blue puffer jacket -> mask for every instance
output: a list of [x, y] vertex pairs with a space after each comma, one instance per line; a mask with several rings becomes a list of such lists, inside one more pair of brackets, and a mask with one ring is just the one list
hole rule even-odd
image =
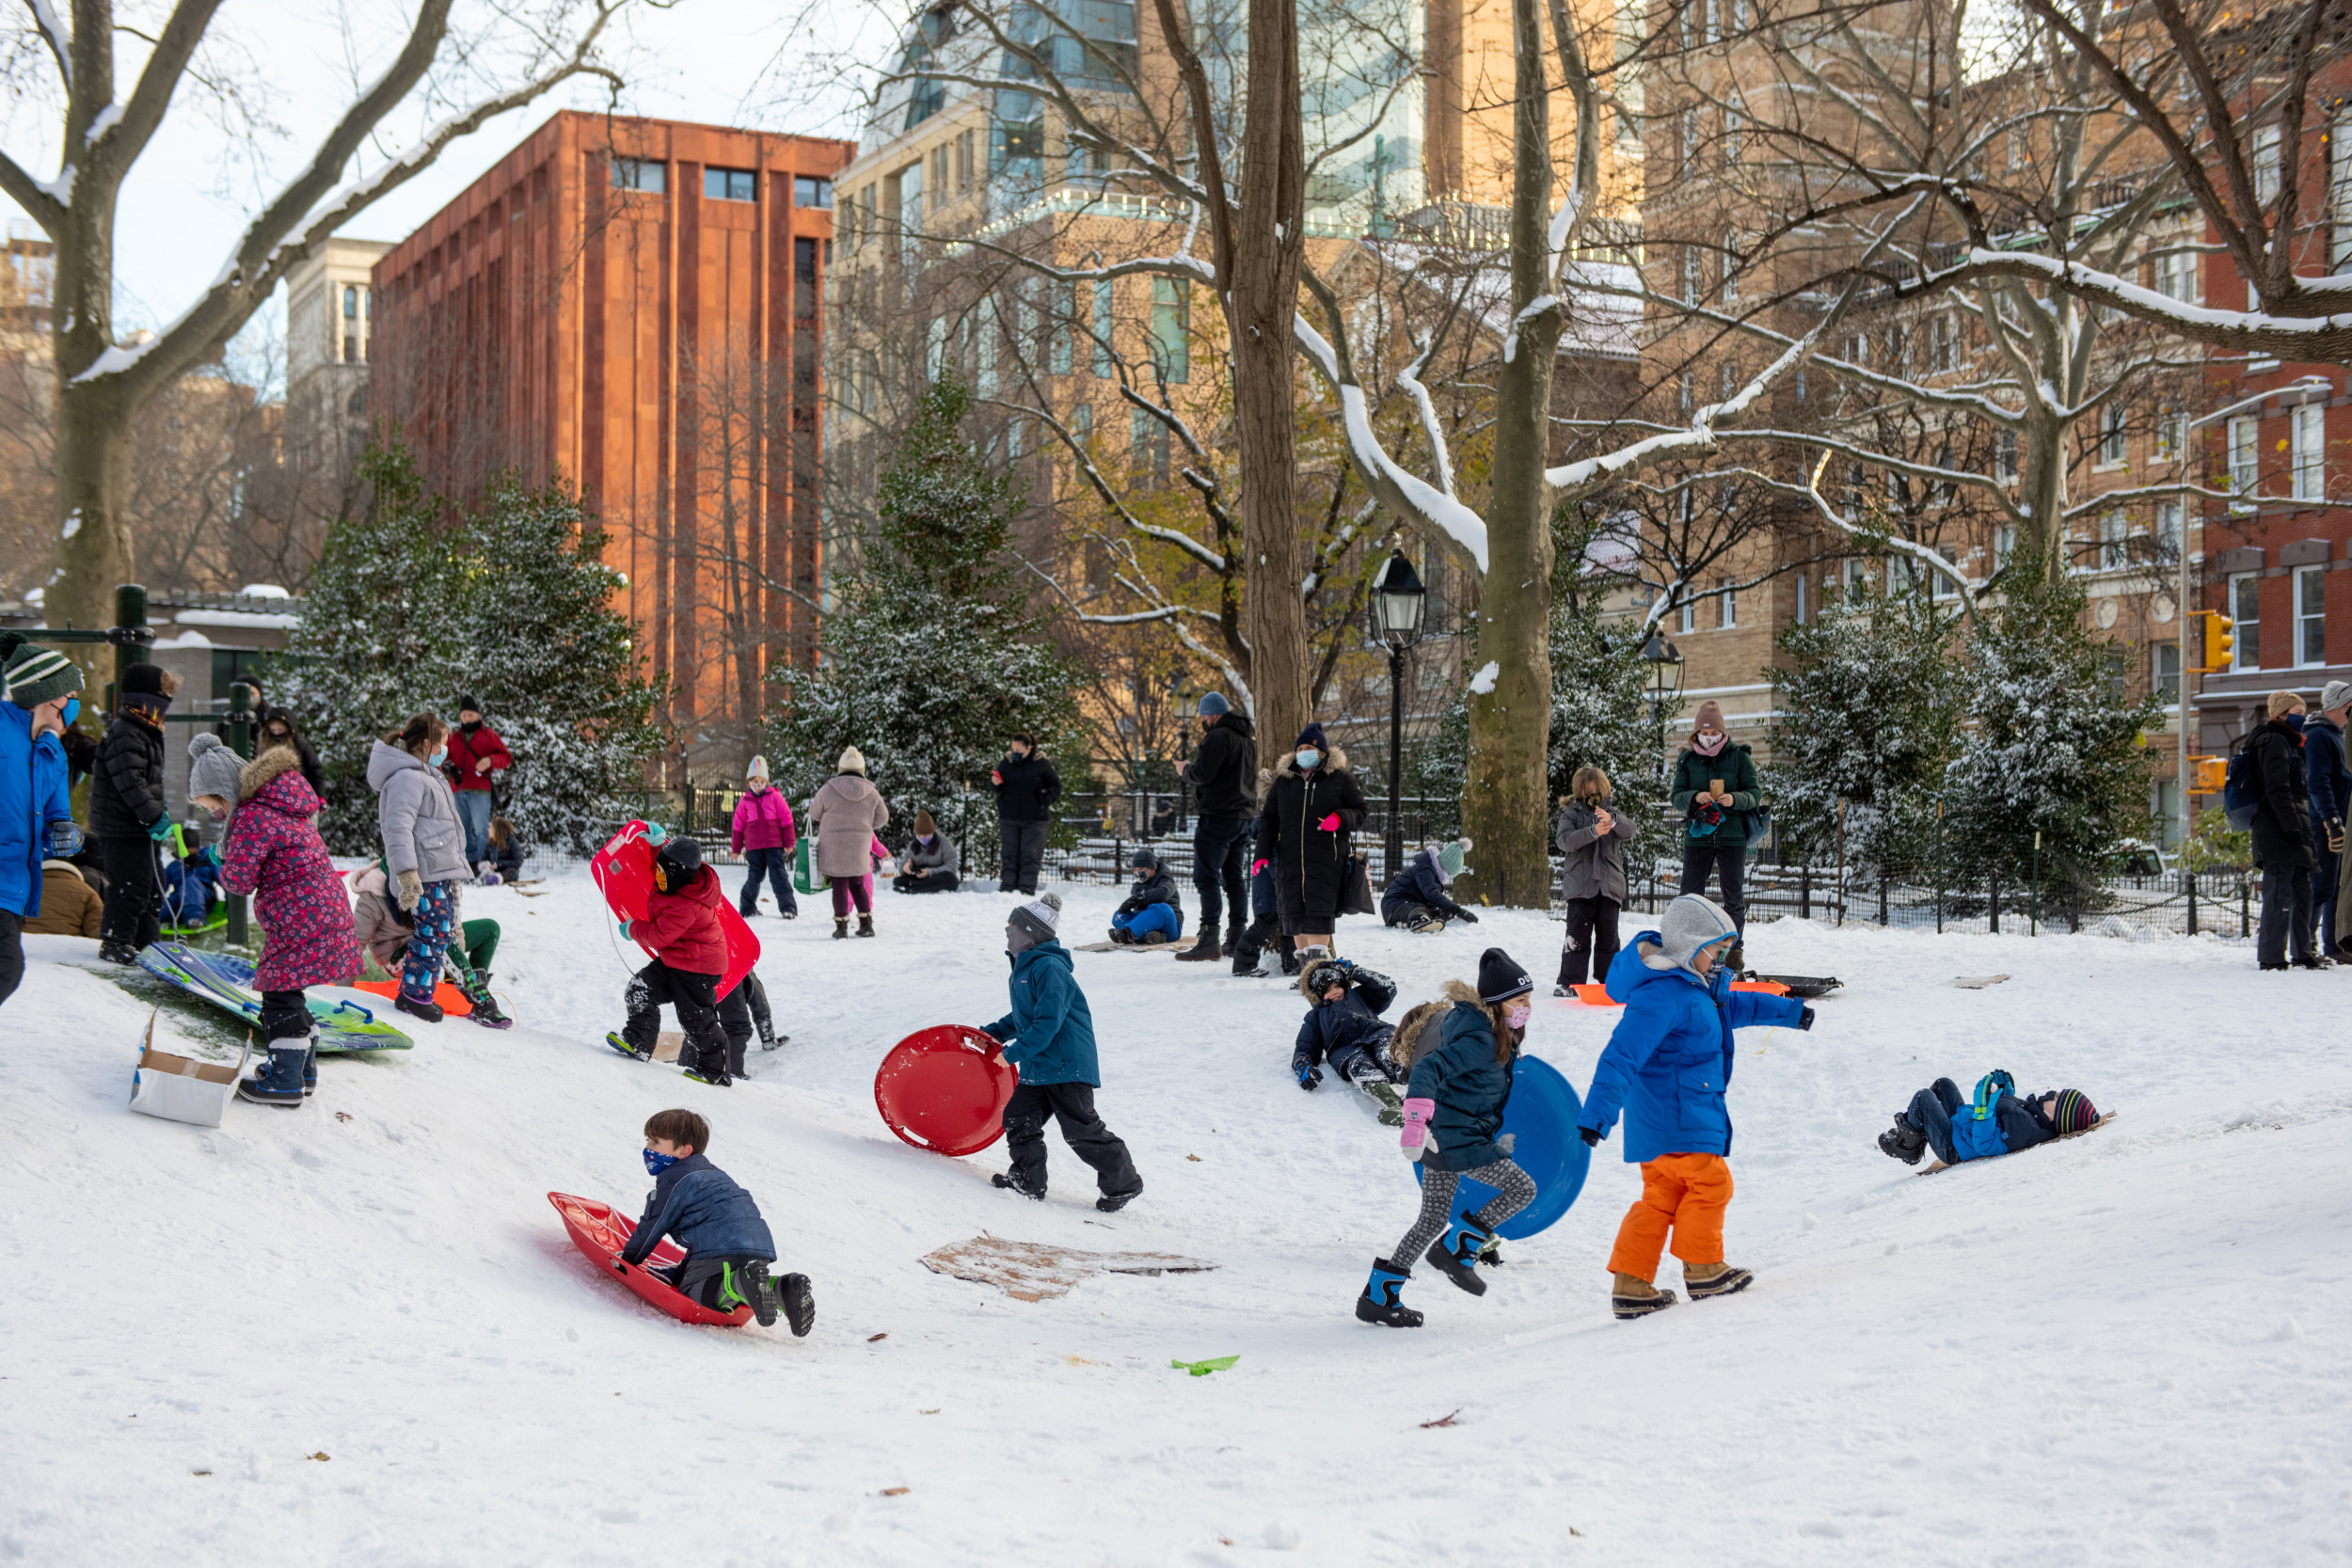
[[56, 736], [44, 734], [35, 742], [29, 710], [0, 700], [0, 911], [30, 917], [40, 914], [44, 852], [49, 822], [71, 818], [66, 755]]
[[629, 1264], [643, 1263], [666, 1233], [691, 1256], [756, 1258], [774, 1262], [776, 1256], [771, 1233], [751, 1196], [699, 1152], [677, 1162], [660, 1174], [645, 1209], [621, 1256]]
[[1097, 1049], [1089, 1006], [1074, 979], [1071, 956], [1058, 942], [1043, 942], [1013, 958], [1009, 986], [1012, 1012], [986, 1027], [984, 1031], [1005, 1044], [1004, 1058], [1018, 1069], [1024, 1085], [1079, 1083], [1100, 1087]]
[[1512, 1087], [1514, 1066], [1500, 1060], [1492, 1022], [1473, 989], [1458, 981], [1449, 981], [1444, 993], [1454, 1004], [1438, 1023], [1439, 1044], [1415, 1060], [1405, 1096], [1435, 1101], [1428, 1127], [1438, 1148], [1424, 1150], [1421, 1162], [1426, 1169], [1462, 1171], [1487, 1165], [1505, 1157], [1494, 1142], [1501, 1130]]
[[1613, 961], [1606, 981], [1608, 995], [1627, 1007], [1596, 1068], [1579, 1125], [1607, 1133], [1623, 1107], [1627, 1120], [1625, 1160], [1638, 1164], [1673, 1152], [1729, 1154], [1733, 1131], [1725, 1099], [1734, 1063], [1733, 1029], [1755, 1024], [1798, 1024], [1804, 1005], [1795, 998], [1730, 990], [1730, 974], [1719, 967], [1706, 981], [1686, 968], [1650, 968], [1642, 955], [1657, 952], [1661, 935], [1653, 929], [1637, 935]]

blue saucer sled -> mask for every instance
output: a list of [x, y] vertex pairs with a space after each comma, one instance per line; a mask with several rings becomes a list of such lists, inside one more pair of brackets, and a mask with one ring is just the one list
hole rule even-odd
[[[1502, 1131], [1517, 1139], [1512, 1158], [1536, 1184], [1536, 1196], [1527, 1207], [1496, 1228], [1499, 1236], [1518, 1241], [1541, 1233], [1567, 1213], [1587, 1180], [1591, 1151], [1576, 1131], [1582, 1105], [1575, 1089], [1558, 1070], [1541, 1059], [1521, 1054], [1515, 1064], [1513, 1086]], [[1464, 1176], [1458, 1187], [1457, 1209], [1474, 1212], [1497, 1194], [1494, 1188]], [[1418, 1184], [1424, 1176], [1421, 1163], [1410, 1164]]]

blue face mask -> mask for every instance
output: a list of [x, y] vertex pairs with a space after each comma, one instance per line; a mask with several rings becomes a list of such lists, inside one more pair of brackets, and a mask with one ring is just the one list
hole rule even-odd
[[436, 750], [428, 760], [428, 766], [437, 768], [442, 766], [446, 759], [448, 754], [446, 747], [442, 747]]
[[78, 697], [69, 697], [61, 712], [62, 722], [69, 726], [74, 723], [81, 710], [81, 706]]
[[1315, 768], [1322, 759], [1322, 755], [1317, 750], [1311, 748], [1301, 748], [1295, 754], [1295, 762], [1300, 771], [1310, 771]]
[[644, 1162], [649, 1173], [657, 1178], [673, 1165], [678, 1163], [679, 1156], [660, 1153], [648, 1148], [643, 1151]]

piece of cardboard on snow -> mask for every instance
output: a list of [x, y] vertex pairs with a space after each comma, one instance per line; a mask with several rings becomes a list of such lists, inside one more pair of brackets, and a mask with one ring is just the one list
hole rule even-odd
[[1220, 1266], [1211, 1261], [1163, 1253], [1104, 1253], [1000, 1239], [986, 1234], [936, 1249], [919, 1259], [929, 1270], [961, 1279], [998, 1287], [1016, 1299], [1036, 1302], [1065, 1295], [1081, 1279], [1098, 1273], [1158, 1275], [1162, 1274], [1205, 1272]]
[[2011, 977], [2005, 973], [1988, 975], [1955, 977], [1950, 983], [1956, 988], [1980, 990], [2006, 981]]

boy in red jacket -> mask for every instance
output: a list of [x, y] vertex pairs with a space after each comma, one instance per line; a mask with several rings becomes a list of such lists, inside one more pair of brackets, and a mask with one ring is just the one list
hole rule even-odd
[[[646, 837], [660, 846], [654, 858], [654, 887], [644, 921], [623, 924], [623, 936], [640, 941], [658, 956], [632, 977], [624, 992], [628, 1016], [621, 1031], [608, 1034], [608, 1043], [622, 1053], [652, 1061], [663, 1004], [675, 1006], [685, 1038], [679, 1060], [688, 1077], [718, 1086], [730, 1085], [729, 1049], [717, 990], [726, 969], [727, 948], [718, 908], [723, 895], [714, 870], [705, 863], [698, 842], [690, 838], [655, 837], [655, 829]], [[728, 995], [733, 1009], [744, 1007], [743, 986]]]

